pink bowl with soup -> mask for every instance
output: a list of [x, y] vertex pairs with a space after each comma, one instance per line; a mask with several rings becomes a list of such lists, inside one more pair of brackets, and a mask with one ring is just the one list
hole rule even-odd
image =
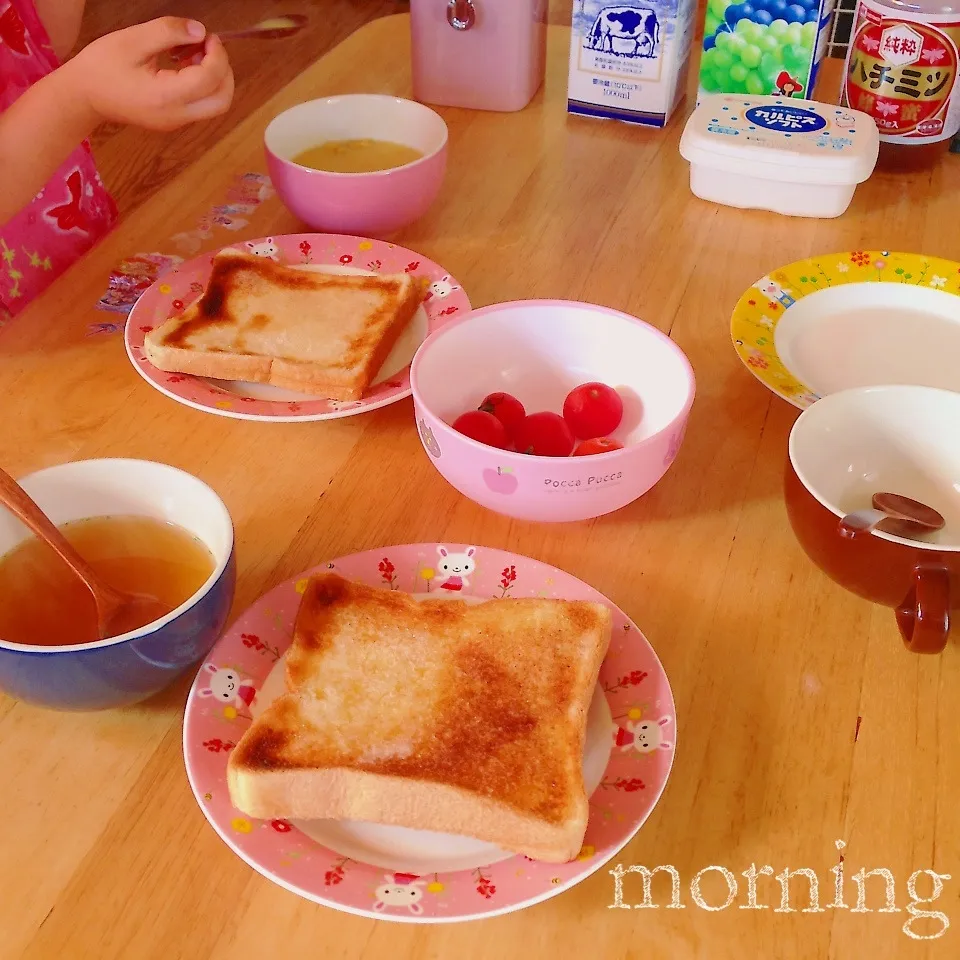
[[[410, 100], [383, 95], [356, 94], [323, 98], [299, 104], [278, 115], [267, 127], [264, 140], [269, 174], [280, 199], [289, 210], [312, 229], [322, 232], [375, 237], [386, 236], [421, 218], [433, 204], [445, 179], [448, 133], [444, 120], [430, 108]], [[321, 171], [293, 162], [303, 151], [331, 141], [368, 139], [386, 141], [415, 149], [422, 157], [404, 165], [374, 172], [342, 173]]]
[[[695, 377], [687, 357], [669, 337], [645, 322], [614, 310], [579, 302], [540, 300], [505, 303], [478, 309], [433, 334], [421, 346], [411, 365], [411, 382], [419, 437], [432, 464], [458, 491], [488, 509], [517, 519], [546, 522], [580, 521], [611, 513], [638, 499], [660, 481], [679, 453], [695, 393]], [[503, 391], [519, 398], [529, 414], [543, 410], [561, 413], [565, 396], [579, 384], [597, 380], [617, 389], [624, 402], [624, 418], [612, 437], [625, 445], [622, 449], [590, 456], [554, 458], [529, 455], [490, 447], [462, 435], [450, 426], [460, 414], [476, 408], [488, 393]]]

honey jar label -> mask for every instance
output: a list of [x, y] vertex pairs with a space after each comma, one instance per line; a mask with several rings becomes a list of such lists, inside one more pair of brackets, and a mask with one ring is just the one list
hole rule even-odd
[[960, 21], [933, 23], [902, 14], [890, 16], [890, 8], [874, 6], [869, 0], [861, 0], [847, 58], [843, 91], [843, 104], [872, 116], [877, 125], [882, 141], [897, 143], [919, 143], [940, 141], [952, 137], [960, 126], [960, 99], [954, 96], [958, 66], [957, 42], [960, 38]]

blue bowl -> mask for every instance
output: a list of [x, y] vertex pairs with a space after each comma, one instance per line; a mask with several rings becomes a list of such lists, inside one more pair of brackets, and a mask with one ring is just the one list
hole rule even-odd
[[[20, 483], [56, 524], [98, 516], [143, 515], [174, 523], [200, 539], [212, 553], [216, 564], [213, 574], [193, 596], [167, 616], [130, 633], [94, 643], [58, 646], [33, 646], [0, 640], [0, 689], [15, 698], [51, 709], [82, 711], [109, 709], [143, 701], [164, 689], [206, 655], [223, 632], [234, 597], [236, 574], [233, 525], [228, 510], [214, 491], [197, 478], [167, 465], [139, 460], [103, 459], [72, 462], [43, 470], [21, 479]], [[0, 508], [0, 557], [30, 535], [24, 525]]]

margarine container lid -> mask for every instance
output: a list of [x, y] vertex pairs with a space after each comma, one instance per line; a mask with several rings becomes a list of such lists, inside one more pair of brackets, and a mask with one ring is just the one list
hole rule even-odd
[[680, 144], [681, 155], [691, 163], [765, 179], [788, 180], [799, 183], [854, 184], [867, 180], [877, 164], [879, 136], [875, 121], [868, 114], [835, 105], [786, 97], [737, 94], [718, 94], [705, 96], [688, 120]]

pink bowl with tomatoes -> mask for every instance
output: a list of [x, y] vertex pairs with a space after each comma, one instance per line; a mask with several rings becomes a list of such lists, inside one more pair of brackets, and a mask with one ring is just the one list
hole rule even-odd
[[[490, 510], [518, 519], [545, 522], [581, 521], [611, 513], [640, 498], [663, 477], [679, 453], [695, 393], [695, 376], [687, 357], [669, 337], [645, 322], [615, 310], [573, 301], [534, 300], [504, 303], [476, 309], [457, 322], [445, 325], [423, 342], [412, 363], [410, 376], [419, 436], [428, 457], [440, 474], [461, 493]], [[623, 401], [623, 420], [610, 437], [623, 444], [622, 449], [587, 456], [543, 457], [487, 446], [456, 431], [451, 426], [462, 413], [476, 409], [488, 394], [503, 391], [521, 400], [528, 415], [540, 411], [562, 412], [565, 398], [573, 389], [586, 382], [600, 382], [616, 389]]]

